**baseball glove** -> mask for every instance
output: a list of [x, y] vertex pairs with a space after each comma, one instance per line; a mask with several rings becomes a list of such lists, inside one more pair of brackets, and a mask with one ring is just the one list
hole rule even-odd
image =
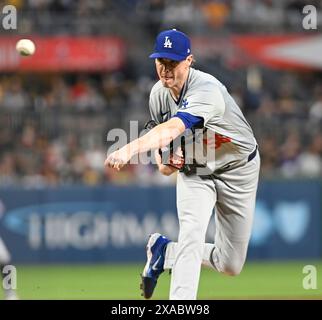
[[[159, 153], [161, 157], [161, 160], [162, 164], [170, 166], [175, 168], [179, 170], [183, 169], [183, 168], [185, 164], [184, 151], [183, 146], [179, 147], [174, 151], [173, 146], [173, 140], [169, 145], [161, 149], [159, 149]], [[150, 120], [144, 125], [144, 129], [148, 130], [149, 131], [158, 125], [154, 120]]]

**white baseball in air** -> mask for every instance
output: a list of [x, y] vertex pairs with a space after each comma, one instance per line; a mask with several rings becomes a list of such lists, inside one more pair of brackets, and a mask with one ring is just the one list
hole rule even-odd
[[22, 39], [18, 41], [16, 45], [16, 49], [19, 53], [20, 55], [27, 56], [33, 55], [35, 51], [35, 46], [34, 42], [28, 39]]

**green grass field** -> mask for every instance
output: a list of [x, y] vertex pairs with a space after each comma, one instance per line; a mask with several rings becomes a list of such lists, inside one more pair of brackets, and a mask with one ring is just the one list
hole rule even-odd
[[[133, 265], [75, 265], [17, 266], [17, 291], [20, 299], [116, 299], [120, 300], [135, 299], [142, 299], [139, 288], [140, 276], [143, 265]], [[258, 263], [250, 262], [246, 264], [241, 274], [235, 278], [216, 273], [208, 269], [202, 269], [198, 299], [322, 299], [322, 261], [285, 262], [283, 263]], [[302, 281], [305, 276], [302, 272], [303, 268], [307, 263], [317, 267], [317, 290], [303, 290]], [[170, 281], [170, 275], [166, 272], [160, 276], [153, 299], [167, 299]], [[0, 292], [0, 298], [4, 298]]]

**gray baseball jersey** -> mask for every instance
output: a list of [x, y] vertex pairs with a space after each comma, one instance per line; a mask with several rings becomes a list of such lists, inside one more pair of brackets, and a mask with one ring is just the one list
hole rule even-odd
[[[255, 158], [249, 156], [253, 154], [257, 144], [250, 127], [239, 108], [224, 86], [215, 77], [197, 70], [190, 68], [189, 75], [178, 101], [174, 101], [168, 89], [164, 87], [160, 81], [153, 87], [150, 96], [150, 111], [152, 119], [159, 123], [166, 121], [175, 116], [179, 117], [185, 124], [186, 128], [191, 128], [202, 125], [206, 132], [206, 140], [203, 133], [201, 143], [214, 143], [216, 152], [213, 159], [207, 159], [206, 169], [213, 169], [206, 179], [199, 174], [188, 175], [180, 171], [177, 176], [177, 209], [180, 228], [178, 238], [178, 242], [172, 241], [167, 246], [164, 265], [165, 269], [172, 268], [172, 273], [170, 289], [170, 299], [196, 299], [200, 273], [201, 264], [211, 267], [220, 272], [228, 274], [238, 274], [241, 270], [245, 261], [252, 225], [260, 164], [259, 154], [255, 152]], [[205, 235], [214, 206], [216, 211], [215, 222], [216, 229], [213, 243], [204, 243]]]
[[[233, 167], [246, 159], [249, 154], [256, 148], [256, 142], [252, 130], [242, 113], [240, 109], [225, 87], [221, 82], [211, 75], [192, 68], [190, 68], [189, 76], [182, 90], [179, 100], [175, 101], [171, 95], [169, 89], [164, 87], [159, 80], [152, 89], [150, 95], [149, 106], [152, 119], [158, 123], [162, 123], [179, 114], [186, 113], [203, 119], [203, 126], [208, 130], [208, 141], [209, 141], [209, 131], [215, 139], [205, 143], [214, 143], [216, 151], [215, 158], [208, 163], [209, 167], [216, 170], [228, 167]], [[203, 139], [204, 144], [206, 139]]]

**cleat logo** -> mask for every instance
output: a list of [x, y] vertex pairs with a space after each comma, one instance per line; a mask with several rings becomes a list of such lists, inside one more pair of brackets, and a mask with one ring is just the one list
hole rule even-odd
[[161, 258], [161, 256], [159, 256], [159, 257], [156, 261], [152, 266], [152, 270], [157, 271], [158, 271], [158, 270], [157, 266]]

